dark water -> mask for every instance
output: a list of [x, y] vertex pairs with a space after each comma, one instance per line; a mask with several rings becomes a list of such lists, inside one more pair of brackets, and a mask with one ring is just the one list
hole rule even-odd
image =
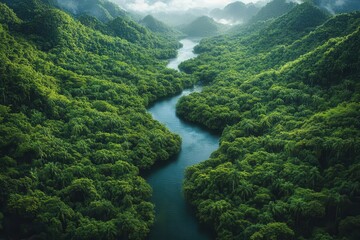
[[[185, 201], [182, 190], [182, 186], [184, 179], [184, 172], [187, 167], [208, 159], [211, 153], [218, 148], [218, 144], [219, 136], [194, 125], [182, 121], [175, 115], [175, 107], [179, 97], [189, 94], [194, 91], [200, 91], [201, 87], [195, 87], [192, 89], [184, 90], [181, 94], [170, 98], [159, 101], [148, 110], [154, 118], [167, 126], [171, 131], [180, 135], [182, 139], [182, 149], [177, 158], [166, 165], [153, 170], [147, 177], [147, 182], [153, 187], [153, 194], [152, 201], [155, 205], [156, 217], [155, 223], [150, 234], [149, 239], [154, 240], [205, 240], [212, 239], [210, 230], [200, 226], [193, 212]], [[179, 52], [179, 59], [171, 60], [168, 66], [176, 69], [178, 64], [183, 61], [194, 56], [192, 49], [197, 43], [189, 39], [181, 40], [184, 46]]]

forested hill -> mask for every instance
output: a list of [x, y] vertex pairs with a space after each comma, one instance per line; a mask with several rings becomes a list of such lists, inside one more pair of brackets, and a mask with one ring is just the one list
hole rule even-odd
[[106, 0], [26, 0], [28, 1], [20, 0], [3, 0], [1, 1], [16, 10], [21, 11], [17, 14], [22, 15], [23, 12], [33, 11], [32, 7], [35, 3], [37, 5], [41, 5], [44, 7], [48, 6], [53, 7], [57, 7], [75, 16], [84, 14], [95, 17], [99, 20], [103, 22], [107, 22], [116, 18], [120, 16], [124, 17], [129, 15], [126, 11], [122, 9], [117, 5], [110, 1]]
[[222, 24], [215, 22], [215, 20], [207, 16], [201, 16], [196, 19], [187, 25], [180, 28], [180, 30], [186, 34], [190, 37], [207, 37], [217, 35], [219, 34], [226, 29], [226, 26]]
[[165, 35], [176, 36], [181, 35], [181, 33], [172, 28], [168, 26], [164, 23], [158, 20], [151, 15], [146, 15], [139, 23], [142, 25], [146, 27], [152, 31], [156, 33], [160, 33]]
[[354, 240], [360, 238], [360, 84], [360, 12], [330, 16], [311, 4], [305, 3], [295, 7], [285, 15], [265, 23], [242, 28], [236, 34], [217, 37], [201, 41], [197, 49], [199, 56], [182, 64], [181, 68], [207, 85], [201, 93], [194, 93], [180, 99], [176, 112], [184, 119], [204, 125], [209, 128], [223, 131], [219, 149], [206, 161], [187, 169], [184, 187], [187, 199], [195, 206], [200, 220], [213, 226], [217, 234], [217, 239], [345, 239]]
[[123, 17], [129, 14], [122, 9], [116, 4], [110, 1], [106, 0], [46, 0], [51, 1], [56, 5], [67, 11], [71, 12], [71, 13], [76, 15], [85, 14], [95, 17], [101, 21], [105, 22], [110, 21], [120, 16]]
[[13, 9], [0, 2], [0, 190], [0, 238], [7, 239], [144, 239], [154, 220], [153, 206], [149, 201], [152, 189], [139, 174], [139, 170], [148, 168], [158, 161], [165, 161], [178, 152], [181, 140], [152, 118], [146, 111], [146, 106], [158, 98], [174, 94], [193, 83], [176, 71], [167, 69], [164, 61], [159, 61], [155, 56], [164, 49], [153, 47], [152, 51], [138, 43], [133, 43], [116, 35], [107, 35], [84, 25], [66, 13], [50, 5], [46, 0], [12, 1], [21, 4]]
[[[30, 22], [28, 27], [30, 31], [34, 28], [40, 29], [41, 32], [45, 23], [43, 22], [38, 26], [34, 17], [41, 18], [39, 11], [45, 14], [45, 10], [50, 9], [50, 11], [56, 8], [64, 8], [68, 10], [71, 15], [79, 20], [84, 25], [100, 32], [105, 35], [109, 35], [115, 37], [119, 37], [148, 49], [147, 52], [152, 54], [158, 58], [163, 59], [168, 59], [176, 56], [176, 51], [180, 46], [176, 39], [177, 35], [172, 35], [170, 34], [166, 36], [152, 32], [148, 29], [142, 26], [130, 18], [124, 11], [117, 8], [110, 8], [113, 4], [105, 0], [83, 1], [78, 2], [71, 0], [60, 3], [60, 1], [50, 0], [31, 0], [27, 1], [21, 0], [1, 0], [4, 2], [15, 11], [20, 18]], [[112, 15], [106, 21], [92, 12], [87, 11], [88, 8], [98, 8], [98, 7], [107, 11], [112, 11]], [[38, 19], [38, 21], [47, 21], [49, 19]], [[47, 27], [52, 28], [57, 26], [50, 26], [51, 20]], [[44, 32], [45, 36], [47, 33], [45, 30]], [[69, 6], [72, 6], [71, 10]]]
[[253, 22], [260, 21], [264, 21], [269, 19], [278, 17], [286, 13], [291, 10], [291, 9], [297, 5], [295, 1], [281, 0], [273, 0], [268, 3], [258, 11], [256, 15], [251, 18], [252, 23]]

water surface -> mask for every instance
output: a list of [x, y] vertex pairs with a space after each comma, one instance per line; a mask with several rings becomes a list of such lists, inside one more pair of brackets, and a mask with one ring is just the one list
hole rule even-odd
[[[182, 186], [184, 179], [184, 172], [187, 167], [196, 164], [209, 158], [210, 154], [218, 148], [218, 144], [219, 136], [192, 124], [187, 123], [181, 120], [176, 116], [175, 111], [176, 104], [180, 97], [189, 94], [194, 91], [200, 91], [201, 87], [193, 87], [195, 88], [185, 90], [180, 94], [176, 96], [162, 100], [154, 104], [148, 111], [152, 114], [153, 118], [164, 124], [171, 131], [180, 135], [182, 139], [182, 149], [178, 156], [172, 161], [165, 165], [152, 170], [150, 174], [146, 177], [147, 181], [153, 189], [153, 194], [152, 201], [155, 205], [156, 219], [148, 239], [155, 240], [206, 240], [211, 239], [211, 235], [210, 230], [200, 226], [194, 213], [186, 202], [183, 195]], [[192, 51], [193, 47], [198, 43], [189, 39], [185, 39], [181, 41], [184, 46], [179, 51], [178, 58], [171, 60], [168, 66], [172, 68], [177, 69], [178, 64], [187, 59], [195, 56]]]
[[183, 47], [178, 50], [178, 54], [176, 58], [170, 60], [167, 66], [168, 68], [172, 68], [178, 70], [178, 65], [182, 62], [192, 58], [196, 57], [196, 54], [193, 53], [193, 50], [195, 46], [199, 43], [200, 39], [198, 38], [194, 38], [190, 39], [184, 39], [180, 41], [183, 45]]

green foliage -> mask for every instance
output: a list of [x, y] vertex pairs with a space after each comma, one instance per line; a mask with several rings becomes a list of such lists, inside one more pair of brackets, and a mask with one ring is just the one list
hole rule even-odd
[[33, 18], [34, 16], [40, 12], [45, 11], [50, 9], [57, 4], [55, 4], [55, 0], [30, 0], [26, 1], [20, 0], [0, 0], [16, 12], [16, 14], [20, 19], [25, 20], [29, 20]]
[[103, 22], [106, 22], [114, 19], [120, 16], [125, 16], [128, 14], [123, 10], [116, 4], [112, 2], [105, 0], [63, 0], [61, 1], [57, 1], [56, 4], [63, 9], [70, 12], [74, 14], [86, 14], [94, 17], [98, 19]]
[[259, 21], [265, 21], [269, 19], [278, 17], [286, 13], [296, 6], [296, 3], [290, 1], [282, 0], [273, 0], [268, 3], [263, 7], [259, 10], [259, 11], [250, 21], [254, 22]]
[[285, 223], [269, 223], [263, 227], [257, 232], [253, 234], [250, 238], [252, 240], [270, 239], [273, 240], [287, 240], [294, 239], [294, 232], [290, 229], [288, 227]]
[[260, 25], [255, 23], [252, 29], [244, 27], [235, 34], [203, 40], [197, 48], [198, 57], [180, 65], [183, 70], [192, 74], [206, 85], [201, 93], [194, 93], [180, 99], [177, 108], [177, 114], [185, 119], [222, 132], [219, 149], [211, 155], [210, 159], [187, 169], [184, 190], [186, 197], [196, 208], [200, 220], [213, 226], [219, 239], [358, 239], [357, 217], [360, 213], [359, 204], [359, 169], [360, 129], [359, 80], [360, 73], [359, 12], [330, 17], [307, 2], [296, 7], [285, 15]]
[[166, 36], [174, 37], [174, 36], [179, 38], [183, 36], [184, 35], [180, 32], [168, 26], [164, 23], [158, 20], [151, 15], [148, 15], [144, 17], [139, 23], [150, 30], [155, 33], [159, 33]]
[[6, 25], [11, 26], [16, 25], [21, 23], [21, 21], [12, 10], [6, 4], [0, 3], [0, 23]]
[[126, 29], [132, 26], [137, 32], [139, 41], [132, 42], [108, 31], [108, 26], [88, 17], [89, 24], [83, 24], [46, 1], [34, 0], [30, 1], [4, 1], [10, 5], [0, 4], [0, 187], [0, 238], [11, 239], [35, 238], [40, 239], [145, 239], [154, 220], [154, 207], [150, 202], [151, 188], [139, 175], [139, 170], [149, 168], [157, 161], [166, 161], [180, 151], [180, 137], [171, 133], [146, 112], [146, 106], [159, 98], [174, 94], [193, 84], [184, 74], [165, 68], [165, 61], [158, 60], [159, 55], [165, 57], [177, 48], [169, 43], [165, 46], [149, 40], [149, 47], [143, 46], [142, 39], [150, 39], [149, 31], [129, 20], [124, 22], [119, 20], [117, 27]]

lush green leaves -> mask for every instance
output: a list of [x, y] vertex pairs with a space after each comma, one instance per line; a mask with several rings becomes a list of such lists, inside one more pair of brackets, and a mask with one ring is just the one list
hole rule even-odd
[[139, 175], [139, 169], [149, 168], [158, 160], [165, 161], [179, 152], [181, 140], [179, 136], [172, 134], [148, 114], [145, 107], [156, 99], [176, 93], [193, 82], [180, 73], [165, 68], [165, 62], [158, 60], [159, 55], [166, 57], [175, 52], [177, 45], [158, 39], [150, 41], [153, 34], [130, 20], [115, 19], [116, 27], [135, 39], [127, 39], [120, 34], [87, 27], [64, 12], [49, 5], [46, 1], [35, 0], [31, 1], [6, 1], [14, 10], [1, 3], [0, 8], [0, 163], [0, 225], [2, 238], [79, 239], [144, 239], [154, 220], [154, 208], [150, 202], [151, 188]]
[[358, 172], [360, 142], [359, 109], [359, 43], [358, 13], [339, 15], [327, 20], [327, 15], [308, 3], [296, 7], [287, 14], [261, 25], [254, 25], [252, 30], [245, 28], [235, 35], [218, 37], [202, 41], [198, 47], [199, 57], [181, 64], [182, 69], [194, 75], [206, 85], [201, 93], [194, 93], [179, 100], [176, 113], [187, 120], [202, 124], [209, 128], [223, 131], [219, 149], [211, 155], [210, 159], [188, 169], [184, 186], [186, 196], [196, 207], [200, 220], [213, 225], [219, 239], [339, 239], [355, 239], [358, 235], [356, 220], [360, 213], [358, 180], [352, 173]]

